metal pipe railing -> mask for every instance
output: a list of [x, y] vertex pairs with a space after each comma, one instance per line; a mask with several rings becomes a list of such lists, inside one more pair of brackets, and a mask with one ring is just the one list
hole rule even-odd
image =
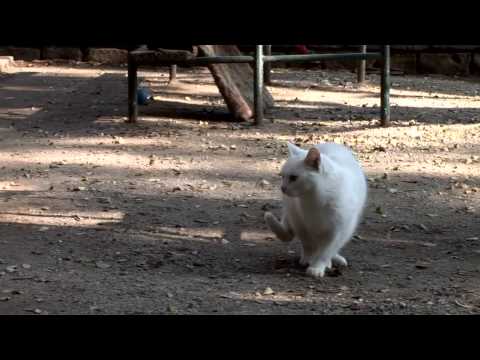
[[[255, 125], [262, 125], [264, 116], [263, 99], [263, 89], [264, 83], [270, 83], [270, 63], [277, 62], [309, 62], [323, 60], [359, 60], [359, 63], [357, 76], [360, 83], [365, 80], [366, 59], [381, 59], [382, 63], [381, 78], [381, 126], [388, 126], [390, 119], [390, 89], [391, 85], [390, 80], [390, 45], [383, 45], [380, 52], [374, 52], [370, 53], [366, 52], [366, 45], [362, 45], [359, 53], [323, 54], [293, 55], [271, 55], [271, 45], [261, 45], [256, 45], [255, 56], [227, 56], [199, 57], [184, 61], [163, 60], [158, 62], [159, 64], [172, 65], [180, 64], [191, 65], [203, 65], [223, 63], [254, 63], [254, 109]], [[137, 75], [137, 70], [142, 61], [137, 62], [135, 55], [141, 54], [141, 51], [134, 51], [129, 54], [128, 78], [129, 96], [129, 122], [136, 122], [137, 116], [137, 109], [136, 90], [138, 86]], [[171, 67], [171, 79], [175, 77]], [[265, 46], [267, 55], [263, 54], [264, 46]]]
[[319, 54], [297, 55], [282, 55], [264, 56], [264, 62], [307, 62], [323, 60], [353, 60], [376, 59], [380, 59], [383, 55], [380, 53], [344, 53], [340, 54]]

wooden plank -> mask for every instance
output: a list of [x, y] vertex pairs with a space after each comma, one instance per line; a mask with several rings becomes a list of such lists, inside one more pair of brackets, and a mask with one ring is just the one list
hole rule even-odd
[[[211, 72], [217, 86], [225, 101], [230, 111], [236, 120], [243, 121], [250, 120], [254, 114], [254, 73], [252, 67], [246, 63], [230, 64], [209, 64], [208, 67]], [[200, 50], [204, 56], [242, 56], [242, 54], [236, 45], [199, 45]], [[267, 89], [263, 87], [264, 110], [267, 110], [273, 106], [274, 102], [273, 98]]]

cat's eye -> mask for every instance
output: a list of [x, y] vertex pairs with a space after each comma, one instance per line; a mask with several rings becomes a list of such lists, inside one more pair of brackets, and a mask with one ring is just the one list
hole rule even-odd
[[298, 178], [299, 177], [295, 175], [291, 175], [290, 177], [289, 175], [289, 181], [292, 182], [296, 181]]

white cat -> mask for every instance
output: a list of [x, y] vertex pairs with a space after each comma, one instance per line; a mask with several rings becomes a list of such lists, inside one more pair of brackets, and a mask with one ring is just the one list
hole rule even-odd
[[307, 274], [316, 277], [323, 277], [326, 269], [332, 267], [332, 262], [337, 265], [347, 266], [347, 260], [338, 253], [351, 238], [360, 221], [367, 198], [367, 182], [361, 167], [350, 150], [344, 146], [334, 143], [323, 143], [311, 148], [308, 152], [288, 142], [289, 156], [281, 171], [282, 181], [281, 190], [283, 194], [283, 215], [281, 221], [277, 220], [275, 216], [269, 212], [265, 212], [265, 222], [278, 238], [283, 241], [300, 240], [302, 244], [301, 265], [308, 265]]

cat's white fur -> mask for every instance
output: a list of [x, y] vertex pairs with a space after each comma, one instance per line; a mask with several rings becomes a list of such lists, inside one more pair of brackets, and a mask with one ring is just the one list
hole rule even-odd
[[271, 212], [265, 212], [265, 222], [281, 241], [300, 240], [302, 244], [301, 265], [308, 265], [307, 274], [316, 277], [323, 277], [327, 268], [331, 268], [333, 264], [347, 266], [347, 260], [338, 253], [352, 237], [360, 221], [367, 198], [367, 181], [361, 167], [350, 150], [344, 146], [334, 143], [327, 143], [319, 144], [307, 151], [288, 142], [289, 157], [282, 169], [283, 215], [280, 222]]

